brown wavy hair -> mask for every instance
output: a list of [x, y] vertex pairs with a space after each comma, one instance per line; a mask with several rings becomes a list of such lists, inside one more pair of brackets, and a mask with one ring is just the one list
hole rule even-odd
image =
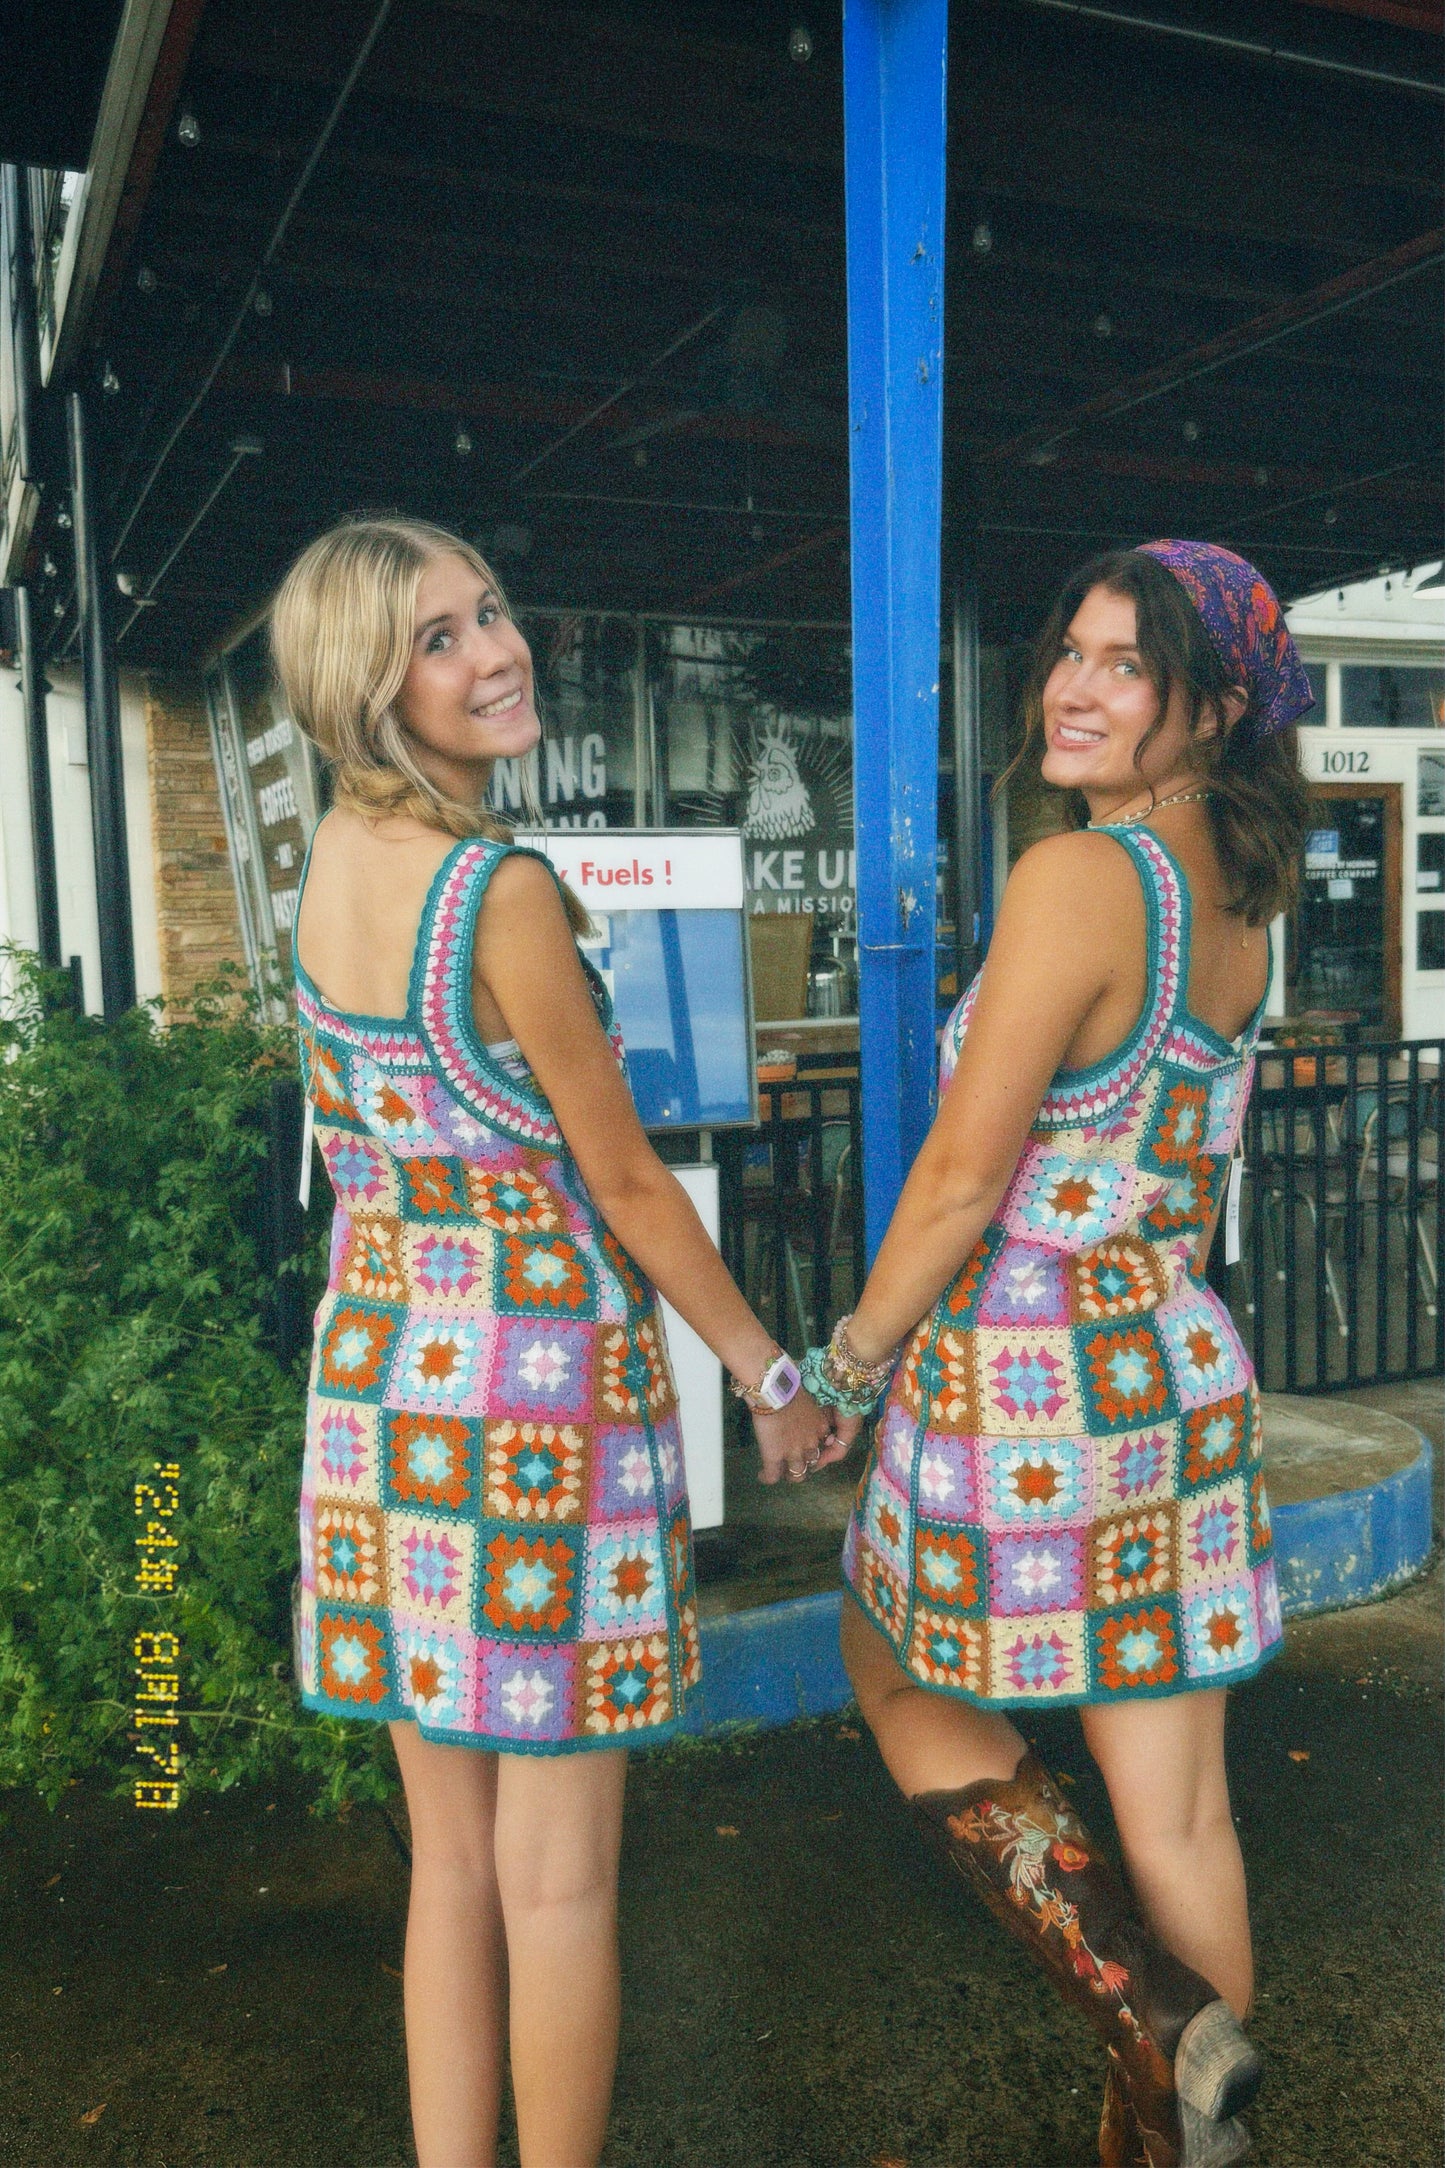
[[[1223, 728], [1225, 694], [1236, 688], [1186, 593], [1163, 564], [1137, 550], [1102, 554], [1077, 569], [1065, 583], [1038, 637], [1022, 699], [1023, 741], [997, 788], [1044, 748], [1042, 694], [1073, 619], [1088, 593], [1099, 586], [1135, 602], [1139, 655], [1160, 702], [1156, 717], [1136, 748], [1135, 765], [1162, 726], [1169, 699], [1177, 686], [1185, 695], [1192, 766], [1209, 792], [1207, 811], [1218, 856], [1230, 890], [1225, 908], [1254, 927], [1293, 907], [1298, 891], [1301, 849], [1309, 818], [1307, 784], [1301, 771], [1295, 726], [1256, 738], [1252, 705], [1231, 728]], [[1080, 791], [1065, 792], [1066, 824], [1075, 829], [1088, 825], [1088, 804]], [[1220, 731], [1201, 736], [1201, 726], [1210, 715], [1220, 720]]]
[[[512, 615], [500, 583], [481, 555], [467, 541], [430, 522], [396, 517], [354, 517], [320, 535], [296, 559], [277, 590], [271, 613], [271, 653], [293, 720], [317, 746], [331, 769], [333, 802], [370, 820], [403, 814], [460, 839], [476, 836], [510, 844], [514, 830], [491, 809], [470, 804], [439, 789], [419, 763], [396, 706], [412, 656], [416, 595], [424, 570], [440, 556], [456, 555], [488, 585], [505, 615]], [[528, 823], [539, 832], [546, 825], [525, 761], [522, 766], [523, 804]], [[578, 933], [589, 931], [591, 919], [571, 889], [559, 882], [570, 926]]]

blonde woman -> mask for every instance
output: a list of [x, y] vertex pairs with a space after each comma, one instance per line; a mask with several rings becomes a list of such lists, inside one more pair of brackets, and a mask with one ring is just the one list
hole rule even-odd
[[485, 802], [495, 761], [528, 754], [540, 737], [529, 650], [482, 558], [444, 530], [405, 520], [356, 520], [313, 542], [287, 576], [274, 606], [273, 649], [292, 714], [332, 767], [335, 800], [308, 853], [296, 926], [296, 982], [305, 1083], [337, 1203], [329, 1279], [317, 1319], [301, 1502], [303, 1700], [315, 1711], [390, 1724], [408, 1802], [414, 1846], [403, 1987], [412, 2111], [420, 2168], [492, 2168], [507, 2043], [523, 2168], [590, 2168], [603, 2148], [619, 2023], [616, 1888], [627, 1746], [667, 1736], [699, 1675], [690, 1534], [675, 1397], [654, 1289], [662, 1290], [720, 1357], [754, 1416], [765, 1482], [839, 1458], [827, 1419], [735, 1287], [684, 1192], [649, 1146], [628, 1093], [606, 990], [577, 951], [582, 909], [538, 855], [515, 848]]

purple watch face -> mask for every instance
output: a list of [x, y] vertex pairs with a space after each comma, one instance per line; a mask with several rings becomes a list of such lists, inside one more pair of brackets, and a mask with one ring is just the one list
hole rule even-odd
[[758, 1396], [769, 1409], [776, 1412], [787, 1406], [796, 1395], [801, 1385], [801, 1376], [798, 1366], [788, 1354], [783, 1353], [778, 1356], [765, 1374], [758, 1389]]

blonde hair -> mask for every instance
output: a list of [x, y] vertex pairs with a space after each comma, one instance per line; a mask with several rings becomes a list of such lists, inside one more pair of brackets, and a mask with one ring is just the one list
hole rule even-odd
[[[308, 545], [282, 580], [271, 610], [271, 650], [292, 719], [317, 746], [332, 770], [334, 804], [371, 820], [403, 814], [460, 839], [477, 836], [509, 844], [513, 829], [489, 808], [468, 804], [438, 787], [419, 764], [396, 706], [412, 657], [416, 598], [422, 574], [439, 556], [456, 555], [486, 583], [509, 619], [512, 614], [497, 577], [467, 541], [434, 523], [397, 517], [356, 517], [334, 527]], [[522, 767], [523, 811], [538, 831], [545, 823], [526, 762]], [[580, 902], [563, 886], [564, 901], [574, 932], [590, 924]]]

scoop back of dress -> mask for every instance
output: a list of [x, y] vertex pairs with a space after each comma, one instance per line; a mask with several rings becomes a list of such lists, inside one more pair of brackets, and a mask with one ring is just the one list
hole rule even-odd
[[[354, 1016], [331, 1007], [296, 962], [303, 1074], [336, 1203], [327, 1287], [316, 1314], [301, 1499], [300, 1653], [304, 1704], [327, 1715], [414, 1720], [428, 1739], [513, 1752], [556, 1752], [667, 1734], [699, 1674], [690, 1534], [676, 1396], [655, 1292], [599, 1216], [543, 1093], [511, 1045], [486, 1046], [472, 1019], [470, 973], [475, 920], [505, 847], [482, 839], [459, 844], [438, 869], [421, 918], [405, 1018]], [[600, 1017], [621, 1057], [605, 988], [589, 974]]]

